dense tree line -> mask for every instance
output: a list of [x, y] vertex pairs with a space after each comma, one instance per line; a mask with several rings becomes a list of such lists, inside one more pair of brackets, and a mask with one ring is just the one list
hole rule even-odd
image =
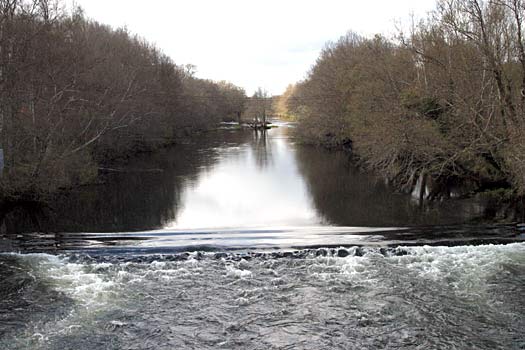
[[366, 167], [380, 171], [400, 187], [411, 191], [419, 180], [423, 190], [430, 183], [430, 192], [421, 191], [421, 197], [436, 198], [449, 195], [453, 185], [476, 191], [505, 187], [516, 195], [524, 195], [525, 188], [525, 2], [521, 0], [440, 0], [434, 13], [407, 32], [389, 40], [381, 36], [366, 38], [350, 33], [338, 41], [327, 45], [304, 81], [297, 84], [285, 102], [289, 112], [297, 116], [300, 122], [298, 129], [304, 139], [332, 146], [348, 146]]
[[274, 113], [279, 117], [284, 120], [294, 120], [294, 115], [289, 112], [291, 112], [288, 107], [287, 103], [294, 95], [296, 91], [296, 86], [292, 84], [289, 84], [286, 89], [282, 95], [274, 97], [273, 106]]
[[114, 29], [85, 18], [80, 8], [68, 14], [59, 0], [0, 0], [0, 133], [1, 147], [5, 154], [5, 168], [0, 179], [0, 190], [3, 198], [51, 192], [59, 188], [85, 183], [94, 177], [100, 164], [112, 159], [174, 142], [179, 137], [209, 128], [221, 120], [235, 118], [244, 108], [245, 94], [242, 89], [224, 82], [217, 83], [195, 78], [191, 66], [179, 66], [155, 47], [124, 29]]

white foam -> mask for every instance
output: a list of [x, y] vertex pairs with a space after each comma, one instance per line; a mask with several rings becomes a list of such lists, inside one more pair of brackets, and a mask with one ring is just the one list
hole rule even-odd
[[67, 258], [46, 254], [8, 254], [19, 257], [32, 268], [28, 273], [36, 278], [46, 281], [52, 288], [75, 300], [80, 305], [88, 307], [102, 307], [114, 299], [116, 282], [110, 280], [105, 271], [112, 265], [106, 263], [90, 265], [86, 265], [68, 262]]
[[449, 247], [399, 247], [409, 254], [405, 255], [385, 257], [378, 254], [366, 254], [362, 257], [353, 257], [340, 259], [340, 272], [355, 280], [359, 280], [363, 283], [372, 283], [377, 277], [378, 271], [398, 271], [403, 274], [409, 274], [418, 279], [424, 279], [450, 286], [457, 294], [473, 296], [482, 294], [488, 289], [489, 277], [497, 274], [502, 268], [502, 264], [508, 263], [521, 264], [525, 269], [525, 243], [504, 245], [467, 246]]
[[227, 275], [230, 276], [238, 278], [248, 278], [252, 276], [252, 272], [247, 270], [239, 269], [233, 266], [229, 265], [227, 265], [226, 268]]

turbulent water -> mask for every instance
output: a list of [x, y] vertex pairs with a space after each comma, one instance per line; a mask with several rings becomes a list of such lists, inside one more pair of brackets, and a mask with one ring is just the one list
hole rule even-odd
[[482, 201], [459, 199], [422, 206], [407, 195], [394, 193], [383, 180], [352, 168], [348, 155], [295, 144], [284, 125], [265, 134], [228, 130], [202, 135], [197, 141], [144, 156], [117, 167], [102, 177], [104, 184], [79, 189], [52, 202], [46, 213], [19, 209], [7, 214], [0, 226], [0, 252], [0, 350], [31, 349], [391, 349], [525, 349], [525, 235], [513, 225], [479, 224], [487, 209]]
[[290, 252], [229, 254], [217, 253], [198, 253], [173, 255], [107, 256], [92, 257], [85, 255], [56, 256], [41, 254], [5, 254], [0, 256], [1, 297], [0, 332], [0, 349], [354, 349], [525, 349], [525, 302], [525, 243], [507, 245], [440, 247], [319, 249]]

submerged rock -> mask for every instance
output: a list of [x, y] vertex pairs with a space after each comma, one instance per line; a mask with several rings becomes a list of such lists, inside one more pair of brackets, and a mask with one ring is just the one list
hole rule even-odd
[[347, 251], [349, 250], [343, 249], [339, 249], [337, 253], [337, 256], [343, 258], [348, 256], [351, 254]]
[[327, 251], [324, 249], [320, 249], [316, 251], [316, 256], [327, 256]]

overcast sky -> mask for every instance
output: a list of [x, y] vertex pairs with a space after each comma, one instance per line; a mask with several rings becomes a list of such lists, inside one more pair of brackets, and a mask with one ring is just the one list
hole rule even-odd
[[226, 80], [242, 87], [251, 95], [259, 85], [273, 94], [281, 94], [288, 84], [303, 79], [327, 41], [335, 41], [349, 30], [368, 36], [377, 33], [392, 34], [398, 23], [409, 23], [410, 13], [417, 17], [424, 17], [434, 6], [435, 0], [323, 0], [317, 1], [301, 0], [267, 0], [261, 1], [241, 0], [69, 0], [83, 7], [87, 16], [115, 27], [124, 26], [155, 44], [178, 64], [193, 64], [197, 66], [197, 76], [215, 80]]

